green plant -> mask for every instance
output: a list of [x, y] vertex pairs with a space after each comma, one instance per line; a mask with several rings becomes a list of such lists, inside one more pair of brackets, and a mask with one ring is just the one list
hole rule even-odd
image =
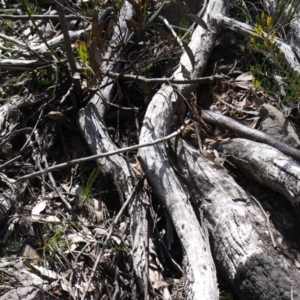
[[[254, 10], [255, 11], [257, 15], [257, 10], [256, 6], [252, 3], [247, 1], [241, 0], [232, 0], [234, 1], [230, 1], [230, 7], [231, 5], [230, 12], [231, 16], [240, 21], [249, 24], [253, 24], [254, 22], [252, 18], [252, 14]], [[247, 4], [245, 3], [246, 1], [247, 3]]]
[[292, 69], [285, 57], [285, 55], [279, 48], [276, 39], [277, 31], [273, 24], [273, 18], [262, 12], [255, 25], [253, 35], [250, 40], [250, 45], [252, 50], [262, 54], [263, 56], [260, 61], [253, 66], [251, 66], [251, 70], [254, 74], [254, 78], [253, 81], [255, 88], [260, 89], [274, 96], [280, 100], [284, 100], [285, 103], [290, 104], [291, 102], [300, 101], [300, 74]]
[[27, 9], [30, 13], [31, 14], [38, 14], [42, 12], [42, 10], [40, 6], [39, 5], [38, 1], [31, 2], [28, 0], [24, 0], [24, 4], [25, 4]]
[[54, 232], [50, 233], [49, 231], [48, 233], [43, 235], [45, 237], [43, 243], [41, 247], [37, 249], [37, 252], [42, 251], [43, 256], [48, 258], [48, 260], [50, 263], [54, 262], [56, 256], [59, 251], [60, 250], [64, 251], [67, 249], [68, 245], [67, 241], [63, 238], [66, 231], [69, 226], [63, 226], [65, 227], [59, 226], [54, 227]]
[[102, 178], [102, 174], [100, 168], [97, 168], [92, 171], [87, 180], [86, 183], [83, 188], [81, 194], [83, 202], [84, 202], [88, 201], [96, 196], [99, 192], [96, 192], [94, 189], [96, 182], [101, 180]]
[[125, 0], [121, 0], [117, 1], [115, 5], [117, 6], [115, 6], [118, 14], [120, 13], [121, 9], [125, 3]]
[[229, 293], [226, 294], [228, 300], [234, 300], [233, 296]]
[[4, 282], [4, 281], [6, 277], [6, 275], [2, 269], [0, 272], [0, 282]]
[[16, 94], [21, 95], [24, 90], [26, 86], [30, 81], [33, 75], [29, 72], [24, 71], [23, 73], [19, 72], [13, 77], [6, 77], [6, 75], [5, 74], [1, 72], [0, 75], [0, 86], [2, 91], [1, 96], [2, 97], [6, 98]]
[[273, 22], [273, 26], [274, 30], [279, 31], [277, 32], [283, 33], [282, 31], [287, 27], [295, 16], [300, 7], [300, 1], [298, 0], [275, 0], [271, 2], [269, 1], [265, 1], [263, 0], [262, 3], [263, 8], [267, 15], [268, 15], [272, 18]]

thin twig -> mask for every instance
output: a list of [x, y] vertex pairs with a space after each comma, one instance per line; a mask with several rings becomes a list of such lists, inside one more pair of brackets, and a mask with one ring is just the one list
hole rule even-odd
[[179, 46], [183, 47], [183, 43], [179, 36], [177, 35], [175, 31], [169, 23], [167, 19], [162, 16], [159, 16], [159, 18], [169, 30], [179, 45]]
[[110, 228], [102, 248], [101, 251], [97, 257], [89, 280], [87, 284], [84, 292], [80, 300], [84, 300], [86, 296], [88, 290], [92, 281], [101, 258], [106, 248], [106, 245], [109, 239], [111, 238], [113, 231], [119, 220], [135, 194], [141, 183], [144, 179], [146, 175], [142, 175], [142, 176], [138, 181], [138, 182], [120, 210], [118, 214], [112, 223], [111, 222]]
[[15, 161], [23, 157], [21, 156], [23, 155], [19, 155], [15, 157], [5, 163], [0, 166], [0, 170], [1, 170], [9, 165]]
[[145, 223], [143, 227], [145, 231], [144, 232], [146, 233], [145, 244], [144, 253], [145, 257], [144, 274], [144, 300], [150, 299], [149, 297], [148, 299], [149, 289], [149, 280], [150, 282], [149, 273], [149, 255], [150, 257], [149, 248], [149, 226], [147, 216], [149, 209], [150, 208], [146, 207], [146, 219], [144, 223]]
[[0, 144], [0, 149], [13, 139], [22, 134], [26, 134], [30, 132], [31, 132], [32, 128], [30, 127], [26, 128], [22, 128], [18, 130], [16, 130], [10, 133], [8, 137], [3, 139], [3, 140]]
[[124, 79], [129, 80], [140, 81], [149, 84], [160, 84], [164, 83], [185, 84], [191, 84], [195, 83], [202, 84], [206, 84], [212, 82], [225, 80], [229, 80], [229, 77], [228, 77], [224, 75], [217, 75], [205, 77], [190, 79], [184, 79], [162, 78], [147, 78], [143, 76], [137, 75], [130, 75], [128, 74], [124, 75], [120, 73], [116, 73], [109, 71], [105, 74], [110, 77], [119, 79], [120, 80]]
[[107, 101], [106, 100], [106, 104], [107, 104], [120, 110], [129, 111], [135, 111], [137, 112], [141, 109], [138, 107], [127, 107], [123, 106]]
[[80, 96], [82, 91], [81, 90], [80, 82], [79, 79], [74, 76], [77, 71], [77, 68], [72, 49], [70, 36], [69, 35], [66, 19], [65, 18], [62, 0], [56, 0], [56, 8], [59, 16], [59, 20], [64, 38], [64, 44], [66, 53], [68, 58], [68, 62], [69, 62], [72, 75], [72, 77], [77, 95]]
[[[66, 206], [69, 211], [72, 211], [72, 207], [68, 201], [65, 198], [59, 188], [58, 188], [51, 172], [48, 172], [48, 176], [52, 184], [53, 188]], [[38, 133], [37, 130], [33, 133], [35, 134], [35, 138], [38, 144], [41, 154], [41, 159], [44, 164], [47, 169], [48, 167], [48, 162], [43, 148], [41, 144], [40, 138]]]
[[21, 154], [27, 146], [31, 140], [31, 138], [33, 135], [37, 127], [40, 122], [44, 112], [45, 105], [42, 105], [40, 114], [36, 123], [34, 127], [31, 132], [31, 133], [27, 139], [27, 140], [23, 146], [20, 151]]
[[9, 41], [9, 42], [19, 46], [23, 48], [27, 48], [27, 45], [26, 44], [19, 41], [15, 38], [7, 36], [7, 35], [0, 33], [0, 38], [4, 40]]
[[269, 219], [269, 215], [263, 208], [260, 203], [254, 196], [250, 195], [251, 197], [256, 203], [259, 207], [263, 213], [266, 219], [267, 225], [271, 239], [272, 243], [274, 248], [276, 249], [277, 246], [276, 245], [274, 237], [272, 233]]
[[34, 55], [38, 57], [41, 62], [45, 62], [45, 63], [49, 64], [49, 63], [45, 58], [40, 55], [34, 50], [29, 46], [28, 42], [23, 35], [18, 32], [14, 27], [7, 23], [9, 22], [5, 21], [6, 25], [10, 27], [13, 32], [20, 38], [21, 38], [21, 39], [26, 46], [28, 50], [34, 54]]
[[93, 161], [99, 158], [106, 157], [125, 152], [139, 149], [145, 147], [152, 146], [161, 143], [165, 142], [180, 134], [183, 130], [190, 120], [187, 120], [178, 130], [167, 136], [153, 141], [142, 144], [126, 147], [109, 152], [94, 155], [83, 158], [76, 159], [60, 164], [50, 167], [44, 169], [44, 170], [29, 174], [18, 178], [17, 180], [20, 181], [25, 180], [36, 177], [36, 176], [50, 172], [55, 171], [69, 167], [73, 166], [74, 165], [86, 162]]
[[216, 96], [218, 100], [219, 101], [225, 105], [237, 111], [242, 112], [246, 114], [249, 114], [257, 116], [259, 113], [256, 111], [247, 111], [240, 108], [234, 106], [225, 101], [220, 97], [217, 94]]
[[[34, 149], [33, 154], [33, 158], [35, 159], [35, 163], [39, 170], [42, 170], [41, 159], [40, 155], [39, 154], [37, 149]], [[45, 199], [46, 190], [45, 185], [45, 174], [44, 174], [40, 177], [42, 177], [41, 184], [41, 193], [42, 199]]]
[[41, 32], [35, 22], [31, 17], [31, 14], [24, 0], [21, 0], [21, 2], [29, 17], [37, 33], [45, 45], [55, 58], [58, 62], [60, 60], [56, 53], [53, 50], [48, 44], [46, 40]]
[[[15, 20], [20, 21], [18, 20], [27, 21], [32, 19], [35, 20], [56, 20], [60, 17], [57, 15], [31, 15], [31, 18], [28, 15], [10, 15], [0, 14], [0, 18], [5, 19], [11, 20]], [[72, 15], [67, 15], [64, 17], [68, 20], [89, 20], [93, 19], [91, 17], [87, 17]]]

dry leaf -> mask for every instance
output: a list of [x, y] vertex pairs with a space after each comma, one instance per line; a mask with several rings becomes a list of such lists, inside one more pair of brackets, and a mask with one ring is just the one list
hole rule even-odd
[[138, 24], [140, 29], [142, 29], [144, 25], [144, 17], [140, 7], [137, 2], [136, 2], [133, 0], [127, 0], [133, 7], [136, 13], [137, 21]]
[[82, 242], [86, 243], [86, 240], [81, 236], [83, 235], [77, 234], [68, 234], [67, 236], [67, 240], [71, 243], [77, 243]]
[[188, 45], [183, 45], [184, 49], [190, 60], [192, 67], [192, 71], [194, 70], [195, 60], [194, 55], [192, 51]]
[[128, 30], [129, 28], [129, 31], [134, 31], [132, 32], [138, 33], [140, 31], [140, 27], [138, 23], [132, 20], [128, 19], [125, 20]]
[[182, 74], [185, 79], [189, 79], [191, 78], [191, 74], [184, 65], [181, 64], [181, 70]]
[[44, 216], [41, 218], [39, 219], [49, 223], [60, 223], [61, 221], [59, 218], [53, 215], [48, 215], [50, 216]]
[[171, 44], [170, 35], [166, 30], [161, 27], [157, 27], [159, 26], [155, 27], [155, 28], [159, 33], [163, 41], [166, 41], [168, 46], [172, 45]]
[[235, 79], [235, 85], [243, 89], [249, 90], [253, 90], [254, 88], [254, 86], [252, 82], [253, 76], [252, 72], [247, 72], [242, 74]]
[[246, 72], [242, 74], [236, 78], [236, 81], [252, 81], [253, 77], [253, 76], [252, 72]]
[[33, 219], [35, 220], [39, 220], [41, 216], [40, 215], [41, 212], [46, 208], [47, 202], [48, 201], [42, 201], [40, 202], [36, 205], [33, 207], [32, 212], [31, 214]]
[[198, 15], [189, 14], [188, 16], [196, 23], [204, 29], [208, 31], [209, 31], [209, 30], [205, 22], [201, 17], [197, 16]]

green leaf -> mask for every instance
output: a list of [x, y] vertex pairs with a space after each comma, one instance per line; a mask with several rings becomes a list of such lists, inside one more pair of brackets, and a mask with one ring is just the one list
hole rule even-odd
[[85, 63], [86, 63], [88, 59], [88, 55], [86, 43], [83, 41], [78, 41], [75, 45], [75, 47], [79, 55], [82, 62]]

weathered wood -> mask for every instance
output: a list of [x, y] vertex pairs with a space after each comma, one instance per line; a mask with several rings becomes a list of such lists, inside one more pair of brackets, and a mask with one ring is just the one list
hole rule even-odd
[[[1, 173], [0, 174], [0, 226], [7, 217], [9, 212], [17, 203], [18, 198], [19, 194], [19, 186], [15, 185], [16, 184], [15, 180], [9, 178], [5, 175]], [[7, 229], [7, 235], [11, 234], [11, 229]]]
[[[169, 155], [164, 144], [139, 150], [139, 156], [144, 171], [163, 202], [166, 206], [171, 217], [176, 231], [181, 241], [186, 257], [186, 290], [188, 299], [216, 299], [218, 298], [214, 265], [211, 259], [209, 248], [205, 242], [205, 236], [199, 224], [189, 201], [191, 194], [182, 181], [178, 176], [169, 160]], [[170, 131], [170, 127], [171, 121], [177, 111], [181, 99], [178, 94], [184, 95], [182, 97], [190, 98], [197, 85], [193, 84], [189, 85], [172, 87], [164, 84], [154, 97], [148, 107], [141, 130], [140, 143], [152, 140], [167, 135]], [[208, 31], [198, 26], [192, 36], [191, 41], [188, 45], [194, 56], [194, 65], [185, 51], [181, 58], [180, 63], [191, 75], [191, 79], [202, 75], [217, 37], [218, 28], [213, 16], [222, 13], [226, 14], [229, 2], [216, 0], [209, 3], [203, 19], [207, 26]], [[174, 78], [184, 78], [183, 70], [181, 66], [174, 72]]]
[[[95, 154], [113, 151], [118, 149], [111, 140], [104, 121], [105, 105], [104, 101], [98, 92], [91, 100], [84, 109], [81, 110], [79, 114], [79, 124], [86, 141], [90, 148], [91, 152]], [[113, 155], [115, 156], [100, 158], [97, 161], [104, 173], [108, 173], [113, 176], [114, 182], [118, 189], [120, 196], [122, 201], [124, 197], [123, 192], [126, 198], [130, 194], [136, 177], [129, 163], [119, 155]]]
[[[227, 29], [233, 32], [243, 36], [249, 37], [253, 36], [254, 31], [254, 27], [250, 25], [243, 23], [228, 17], [221, 14], [216, 17], [218, 23], [222, 28]], [[296, 71], [300, 72], [300, 63], [297, 57], [293, 51], [290, 45], [286, 44], [282, 39], [276, 38], [275, 40], [280, 50], [284, 52], [285, 53], [285, 57], [288, 62], [292, 68]]]
[[[164, 279], [159, 270], [162, 269], [156, 256], [152, 231], [148, 229], [148, 224], [150, 217], [146, 218], [146, 210], [144, 204], [148, 196], [143, 185], [133, 196], [132, 204], [129, 209], [131, 225], [132, 247], [132, 258], [134, 270], [140, 285], [146, 294], [149, 294], [148, 286], [148, 282], [152, 283], [152, 287], [157, 285], [157, 281], [163, 282]], [[80, 111], [79, 118], [79, 124], [84, 137], [88, 144], [92, 153], [97, 154], [108, 152], [117, 149], [116, 145], [111, 140], [104, 121], [104, 117], [106, 108], [106, 102], [110, 100], [109, 96], [114, 86], [113, 84], [108, 86], [100, 92], [94, 95], [86, 107]], [[129, 162], [121, 155], [114, 155], [114, 156], [98, 159], [97, 162], [101, 167], [102, 172], [113, 179], [113, 181], [117, 188], [121, 202], [131, 194], [137, 182], [137, 177]], [[132, 19], [134, 15], [133, 7], [126, 1], [121, 10], [118, 23], [114, 28], [114, 32], [108, 46], [107, 51], [104, 56], [105, 59], [101, 66], [101, 70], [114, 70], [114, 60], [119, 59], [120, 52], [115, 50], [128, 38], [129, 32], [124, 19]], [[166, 287], [162, 287], [167, 300], [169, 297], [169, 293]], [[106, 76], [101, 83], [104, 84], [111, 80]], [[148, 266], [151, 261], [151, 267]]]
[[20, 113], [19, 110], [20, 109], [25, 107], [29, 107], [38, 104], [47, 99], [46, 95], [42, 94], [38, 96], [25, 97], [17, 96], [12, 97], [5, 103], [0, 107], [0, 130], [4, 129], [7, 121], [8, 123], [10, 119], [15, 120], [13, 119], [18, 119]]
[[[287, 255], [283, 255], [282, 248], [278, 251], [273, 247], [265, 217], [259, 207], [235, 181], [224, 168], [216, 166], [214, 162], [202, 156], [185, 143], [183, 147], [179, 141], [177, 148], [178, 171], [187, 179], [195, 206], [203, 213], [208, 225], [213, 256], [218, 270], [222, 276], [231, 286], [236, 294], [243, 300], [254, 299], [300, 299], [300, 282], [299, 271]], [[284, 240], [271, 222], [271, 232], [277, 236], [276, 242]]]
[[[178, 153], [181, 166], [177, 168], [171, 158], [173, 153], [171, 148], [163, 144], [139, 150], [139, 158], [146, 175], [168, 211], [184, 250], [186, 293], [188, 299], [218, 299], [215, 267], [211, 255], [211, 250], [205, 230], [201, 227], [189, 199], [194, 199], [199, 215], [203, 211], [207, 222], [211, 238], [212, 252], [219, 270], [241, 299], [291, 299], [300, 299], [300, 283], [298, 271], [290, 260], [278, 254], [272, 245], [263, 213], [251, 200], [247, 193], [235, 183], [225, 170], [221, 169], [186, 146]], [[192, 79], [202, 76], [219, 31], [219, 25], [216, 21], [220, 15], [226, 15], [229, 1], [215, 0], [210, 2], [203, 19], [209, 29], [197, 27], [188, 46], [193, 54], [193, 58], [185, 52], [180, 60], [181, 66], [174, 73], [174, 79], [183, 79], [189, 72]], [[183, 86], [163, 85], [149, 105], [145, 116], [140, 138], [140, 143], [148, 142], [167, 135], [170, 131], [170, 125], [182, 100], [182, 96], [189, 99], [197, 87], [196, 83]], [[80, 126], [92, 152], [101, 153], [116, 149], [109, 137], [103, 118], [105, 106], [100, 96], [96, 95], [80, 114]], [[148, 225], [145, 208], [140, 204], [145, 197], [144, 190], [139, 190], [130, 209], [133, 240], [133, 264], [141, 286], [146, 286], [145, 269], [147, 269], [147, 258], [145, 251], [147, 243]], [[121, 197], [124, 192], [126, 198], [134, 187], [136, 178], [131, 165], [121, 156], [115, 155], [111, 157], [98, 160], [103, 170], [113, 178]], [[115, 30], [106, 54], [106, 59], [100, 67], [104, 70], [117, 70], [120, 65], [113, 63], [123, 56], [116, 46], [121, 41], [126, 42], [130, 34], [124, 22], [125, 10], [132, 8], [126, 1], [124, 9], [124, 15], [120, 14], [120, 23]], [[102, 91], [105, 99], [109, 99], [114, 85], [109, 85]], [[156, 252], [150, 236], [150, 251]], [[149, 279], [158, 274], [149, 270]], [[132, 10], [127, 18], [131, 19], [134, 14]], [[104, 78], [102, 85], [111, 79]], [[278, 233], [272, 224], [271, 230]]]
[[228, 156], [228, 159], [232, 162], [248, 176], [255, 179], [261, 184], [265, 185], [276, 191], [277, 191], [287, 198], [294, 207], [298, 209], [300, 205], [300, 165], [291, 158], [283, 154], [273, 147], [260, 143], [238, 138], [222, 143], [217, 146], [217, 149], [221, 151]]
[[9, 59], [4, 59], [0, 60], [0, 69], [22, 70], [25, 71], [34, 71], [38, 68], [45, 67], [50, 64], [47, 63], [47, 62], [40, 60], [27, 60]]
[[[152, 285], [156, 286], [158, 281], [163, 283], [164, 279], [159, 270], [161, 270], [158, 259], [153, 259], [156, 257], [155, 248], [152, 231], [148, 227], [150, 217], [146, 215], [146, 210], [144, 205], [148, 196], [143, 184], [133, 196], [132, 203], [130, 207], [131, 232], [132, 238], [132, 259], [136, 275], [142, 288], [150, 281]], [[97, 154], [112, 151], [118, 149], [111, 140], [104, 121], [105, 105], [104, 97], [98, 93], [92, 99], [86, 107], [80, 111], [79, 118], [79, 125], [92, 153]], [[101, 172], [112, 179], [117, 188], [121, 201], [126, 200], [133, 191], [134, 187], [137, 183], [137, 177], [129, 162], [121, 155], [112, 155], [114, 156], [102, 158], [97, 160], [97, 164], [101, 167]], [[149, 260], [151, 263], [151, 267], [145, 268]], [[166, 296], [168, 293], [168, 289], [164, 287]]]

